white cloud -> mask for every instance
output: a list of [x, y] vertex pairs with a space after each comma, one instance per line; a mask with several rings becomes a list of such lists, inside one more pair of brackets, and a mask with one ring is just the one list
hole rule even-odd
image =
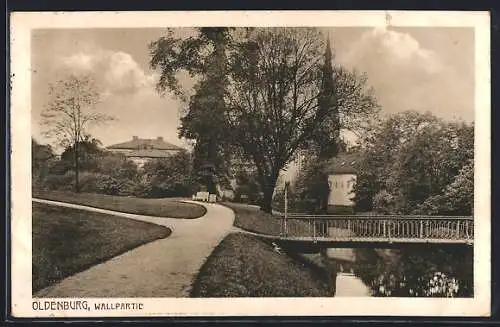
[[407, 110], [430, 111], [446, 118], [453, 118], [456, 113], [465, 113], [471, 110], [470, 92], [462, 92], [470, 82], [461, 72], [447, 64], [446, 57], [441, 57], [442, 53], [422, 47], [420, 43], [410, 34], [384, 28], [376, 28], [365, 31], [358, 39], [353, 41], [347, 51], [337, 52], [337, 59], [342, 65], [368, 73], [368, 83], [373, 86], [384, 111], [391, 113]]
[[93, 66], [94, 58], [91, 56], [87, 54], [81, 53], [80, 53], [67, 57], [63, 57], [62, 60], [63, 65], [74, 68], [74, 69], [79, 70], [87, 71], [92, 70]]
[[407, 33], [402, 33], [382, 27], [380, 28], [374, 28], [364, 33], [352, 46], [349, 51], [345, 52], [339, 56], [339, 60], [347, 64], [360, 63], [360, 60], [372, 61], [376, 58], [378, 63], [387, 63], [398, 67], [411, 65], [410, 66], [417, 67], [429, 73], [436, 73], [443, 69], [443, 65], [440, 58], [433, 51], [422, 48], [417, 40]]
[[92, 73], [97, 82], [105, 94], [114, 94], [131, 95], [136, 93], [145, 88], [150, 89], [154, 86], [155, 78], [154, 74], [146, 74], [145, 72], [133, 58], [130, 54], [120, 51], [109, 51], [99, 50], [91, 53], [85, 53], [81, 52], [64, 57], [61, 59], [62, 65], [61, 70], [69, 70], [73, 72], [79, 72]]

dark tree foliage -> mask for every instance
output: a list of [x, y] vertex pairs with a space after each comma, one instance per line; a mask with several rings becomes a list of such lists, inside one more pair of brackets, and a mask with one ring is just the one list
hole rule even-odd
[[50, 145], [44, 145], [39, 143], [34, 139], [32, 137], [32, 161], [31, 159], [32, 167], [32, 176], [33, 186], [36, 187], [40, 186], [50, 172], [50, 170], [56, 160], [55, 155]]
[[[356, 202], [361, 211], [373, 210], [385, 213], [409, 213], [432, 214], [450, 212], [454, 212], [466, 215], [472, 211], [473, 180], [472, 167], [466, 170], [474, 155], [474, 141], [473, 124], [446, 122], [428, 113], [424, 114], [408, 111], [391, 116], [368, 134], [361, 150], [362, 154], [356, 186]], [[463, 210], [453, 210], [443, 206], [451, 201], [457, 204], [461, 201], [469, 206]], [[450, 199], [446, 200], [442, 196], [461, 196], [460, 201]], [[461, 191], [451, 190], [458, 187]], [[458, 177], [463, 169], [462, 177]], [[468, 201], [463, 202], [468, 197]]]
[[186, 151], [182, 151], [169, 158], [154, 160], [146, 163], [143, 168], [141, 175], [144, 195], [152, 197], [175, 197], [180, 196], [184, 197], [189, 196], [193, 193], [193, 189], [192, 170], [192, 159], [190, 154]]
[[329, 113], [324, 121], [320, 122], [320, 125], [316, 133], [314, 133], [312, 137], [313, 143], [313, 148], [315, 148], [319, 161], [321, 161], [336, 156], [339, 151], [340, 135], [340, 127], [339, 110], [337, 100], [336, 88], [332, 63], [332, 52], [329, 39], [328, 37], [327, 41], [323, 66], [321, 70], [321, 84], [318, 99], [318, 107]]
[[197, 181], [206, 186], [207, 190], [212, 193], [216, 193], [217, 182], [227, 174], [227, 163], [225, 150], [227, 146], [227, 129], [224, 116], [225, 110], [225, 103], [224, 99], [227, 82], [227, 67], [226, 48], [229, 40], [229, 28], [200, 28], [196, 37], [192, 37], [182, 40], [174, 38], [172, 32], [156, 41], [150, 45], [151, 59], [150, 63], [153, 68], [161, 70], [162, 74], [157, 88], [163, 95], [168, 89], [182, 98], [186, 98], [176, 76], [179, 71], [185, 70], [192, 76], [200, 78], [195, 86], [193, 95], [189, 98], [187, 110], [181, 120], [179, 135], [188, 139], [195, 140], [195, 159], [194, 163]]
[[235, 200], [241, 202], [247, 202], [253, 204], [259, 204], [261, 199], [261, 193], [260, 186], [254, 173], [242, 170], [237, 173], [235, 177], [236, 184], [235, 193]]
[[327, 212], [328, 206], [328, 197], [330, 193], [330, 187], [328, 181], [328, 175], [326, 172], [326, 168], [328, 161], [313, 157], [307, 161], [303, 170], [299, 172], [297, 179], [294, 186], [294, 205], [303, 212], [312, 213], [319, 213], [323, 214]]
[[68, 168], [71, 167], [75, 157], [75, 148], [78, 151], [79, 165], [80, 170], [85, 171], [94, 171], [98, 170], [100, 161], [105, 151], [102, 147], [102, 144], [100, 140], [92, 138], [87, 134], [82, 140], [78, 142], [77, 147], [74, 144], [67, 146], [61, 155], [61, 161], [65, 163]]

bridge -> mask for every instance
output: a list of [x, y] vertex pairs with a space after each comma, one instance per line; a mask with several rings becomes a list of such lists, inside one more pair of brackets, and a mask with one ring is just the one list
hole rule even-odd
[[292, 246], [298, 246], [302, 248], [309, 246], [316, 247], [377, 247], [384, 248], [408, 245], [436, 244], [443, 245], [473, 245], [474, 239], [474, 221], [472, 216], [418, 216], [396, 215], [318, 215], [288, 214], [280, 216], [281, 224], [280, 236], [277, 240], [282, 244]]

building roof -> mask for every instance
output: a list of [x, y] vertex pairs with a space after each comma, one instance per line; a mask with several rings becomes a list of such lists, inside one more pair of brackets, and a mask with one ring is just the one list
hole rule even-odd
[[132, 140], [112, 145], [107, 147], [109, 149], [115, 149], [138, 150], [182, 150], [182, 148], [165, 141], [164, 141], [162, 137], [159, 137], [155, 139], [145, 139], [139, 138], [133, 135]]
[[356, 174], [358, 166], [360, 159], [360, 154], [356, 152], [344, 152], [338, 154], [337, 157], [331, 159], [327, 165], [326, 172], [330, 174]]
[[152, 158], [166, 158], [170, 156], [169, 153], [164, 150], [152, 149], [142, 149], [140, 150], [133, 150], [129, 152], [123, 153], [123, 155], [130, 158], [131, 157]]

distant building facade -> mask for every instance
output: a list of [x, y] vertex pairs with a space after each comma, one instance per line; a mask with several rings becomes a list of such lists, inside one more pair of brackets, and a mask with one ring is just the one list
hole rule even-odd
[[131, 160], [140, 167], [141, 167], [147, 162], [153, 159], [166, 158], [171, 157], [184, 149], [165, 141], [162, 136], [155, 139], [142, 139], [137, 136], [133, 136], [131, 140], [106, 147], [110, 151], [123, 154], [126, 158]]
[[337, 157], [332, 160], [327, 170], [330, 192], [328, 198], [328, 212], [334, 214], [345, 214], [354, 213], [355, 209], [355, 203], [353, 199], [355, 195], [354, 190], [357, 178], [357, 164], [359, 160], [359, 154], [355, 153], [340, 153]]

